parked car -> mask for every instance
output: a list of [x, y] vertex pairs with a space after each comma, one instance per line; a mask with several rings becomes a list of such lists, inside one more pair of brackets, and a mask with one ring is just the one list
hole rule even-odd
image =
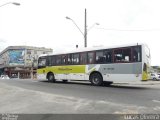
[[11, 79], [7, 76], [9, 75], [2, 75], [1, 74], [0, 79]]
[[150, 77], [151, 77], [152, 80], [160, 80], [160, 74], [155, 73], [151, 73]]

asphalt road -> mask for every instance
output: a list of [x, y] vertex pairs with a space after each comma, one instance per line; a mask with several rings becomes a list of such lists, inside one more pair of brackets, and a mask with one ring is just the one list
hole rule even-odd
[[[160, 113], [160, 82], [152, 82], [143, 84], [114, 84], [110, 86], [102, 85], [104, 86], [93, 86], [88, 83], [69, 82], [67, 83], [60, 82], [52, 83], [45, 81], [29, 80], [25, 80], [11, 79], [9, 80], [0, 80], [0, 93], [2, 100], [0, 98], [0, 112], [23, 113], [109, 113], [119, 114], [128, 113]], [[12, 102], [12, 103], [19, 106], [15, 106], [8, 104]], [[9, 94], [14, 94], [10, 97]], [[21, 101], [19, 102], [16, 101]]]

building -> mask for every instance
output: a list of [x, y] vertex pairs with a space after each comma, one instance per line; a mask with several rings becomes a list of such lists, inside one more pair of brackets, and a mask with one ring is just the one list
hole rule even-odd
[[31, 78], [36, 77], [36, 73], [37, 63], [39, 62], [37, 62], [39, 55], [46, 54], [50, 54], [54, 51], [52, 49], [48, 48], [40, 47], [22, 46], [9, 46], [0, 53], [0, 75], [4, 74], [7, 75], [12, 78]]

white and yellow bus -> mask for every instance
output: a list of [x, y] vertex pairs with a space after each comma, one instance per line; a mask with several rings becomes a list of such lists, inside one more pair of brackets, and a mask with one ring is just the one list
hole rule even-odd
[[65, 80], [63, 81], [72, 80], [82, 80], [89, 81], [94, 85], [102, 85], [104, 81], [109, 83], [109, 84], [114, 82], [116, 83], [120, 83], [140, 81], [146, 81], [149, 79], [150, 57], [150, 51], [146, 44], [133, 44], [131, 45], [126, 45], [115, 47], [86, 48], [82, 50], [78, 49], [75, 50], [75, 51], [57, 54], [48, 55], [44, 55], [40, 56], [38, 60], [38, 64], [37, 75], [38, 79], [48, 79], [48, 81], [50, 81], [54, 82], [57, 80]]

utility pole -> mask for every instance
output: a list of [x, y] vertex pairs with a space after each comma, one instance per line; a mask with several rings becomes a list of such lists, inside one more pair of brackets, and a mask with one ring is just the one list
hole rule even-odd
[[85, 21], [84, 28], [84, 47], [87, 47], [87, 12], [85, 7], [85, 19], [84, 23]]
[[[87, 11], [85, 7], [85, 14], [84, 19], [85, 17], [84, 22], [84, 32], [82, 32], [80, 28], [78, 26], [74, 20], [67, 16], [66, 15], [66, 19], [71, 20], [75, 25], [81, 33], [83, 35], [84, 41], [84, 47], [87, 47], [87, 35], [88, 31], [96, 25], [99, 25], [99, 23], [94, 23], [88, 30], [87, 27]], [[78, 48], [78, 46], [75, 47]]]

